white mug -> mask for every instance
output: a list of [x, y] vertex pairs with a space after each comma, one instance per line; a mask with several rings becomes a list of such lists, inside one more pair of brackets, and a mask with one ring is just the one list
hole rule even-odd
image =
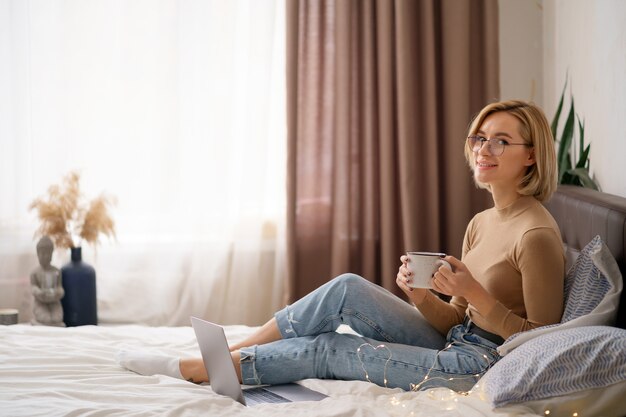
[[451, 267], [449, 263], [441, 258], [447, 255], [443, 253], [421, 252], [406, 252], [409, 259], [407, 263], [407, 269], [414, 274], [412, 276], [412, 281], [407, 284], [409, 287], [416, 288], [432, 288], [432, 284], [431, 280], [434, 274], [442, 265], [451, 270]]

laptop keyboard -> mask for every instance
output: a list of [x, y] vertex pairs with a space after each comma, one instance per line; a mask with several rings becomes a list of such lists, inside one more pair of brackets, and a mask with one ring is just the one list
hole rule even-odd
[[252, 388], [243, 390], [244, 396], [247, 402], [254, 403], [281, 403], [292, 402], [286, 398], [267, 390], [263, 388]]

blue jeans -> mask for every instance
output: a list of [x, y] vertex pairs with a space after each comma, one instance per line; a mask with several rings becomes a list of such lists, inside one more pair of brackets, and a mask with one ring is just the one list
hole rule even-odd
[[[251, 385], [285, 383], [310, 378], [350, 380], [368, 380], [381, 386], [410, 390], [412, 384], [420, 384], [419, 389], [443, 386], [459, 391], [468, 391], [483, 373], [499, 359], [495, 343], [471, 333], [461, 324], [453, 327], [445, 338], [430, 325], [416, 308], [381, 287], [353, 274], [344, 274], [327, 283], [298, 301], [275, 314], [283, 339], [270, 343], [241, 349], [241, 366], [243, 383]], [[350, 326], [359, 336], [334, 332], [342, 324]], [[450, 349], [439, 351], [451, 343]]]

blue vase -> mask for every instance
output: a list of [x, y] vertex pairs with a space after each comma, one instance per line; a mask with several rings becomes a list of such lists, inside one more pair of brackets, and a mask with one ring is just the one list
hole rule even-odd
[[82, 261], [81, 247], [77, 248], [71, 248], [71, 262], [62, 267], [61, 271], [62, 275], [62, 283], [65, 293], [61, 301], [63, 307], [64, 321], [67, 327], [86, 325], [97, 325], [96, 275], [94, 268]]

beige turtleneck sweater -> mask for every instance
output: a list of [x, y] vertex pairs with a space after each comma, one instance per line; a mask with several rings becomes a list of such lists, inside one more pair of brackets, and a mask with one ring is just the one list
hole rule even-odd
[[453, 297], [449, 304], [441, 302], [435, 297], [426, 297], [418, 307], [433, 326], [444, 335], [453, 326], [462, 322], [465, 315], [482, 328], [506, 338], [515, 333], [559, 322], [563, 311], [563, 291], [565, 262], [562, 241], [557, 224], [542, 204], [532, 196], [523, 196], [507, 207], [499, 209], [494, 207], [477, 214], [470, 222], [466, 230], [461, 258], [474, 278], [499, 302], [489, 311], [478, 311], [462, 297]]

